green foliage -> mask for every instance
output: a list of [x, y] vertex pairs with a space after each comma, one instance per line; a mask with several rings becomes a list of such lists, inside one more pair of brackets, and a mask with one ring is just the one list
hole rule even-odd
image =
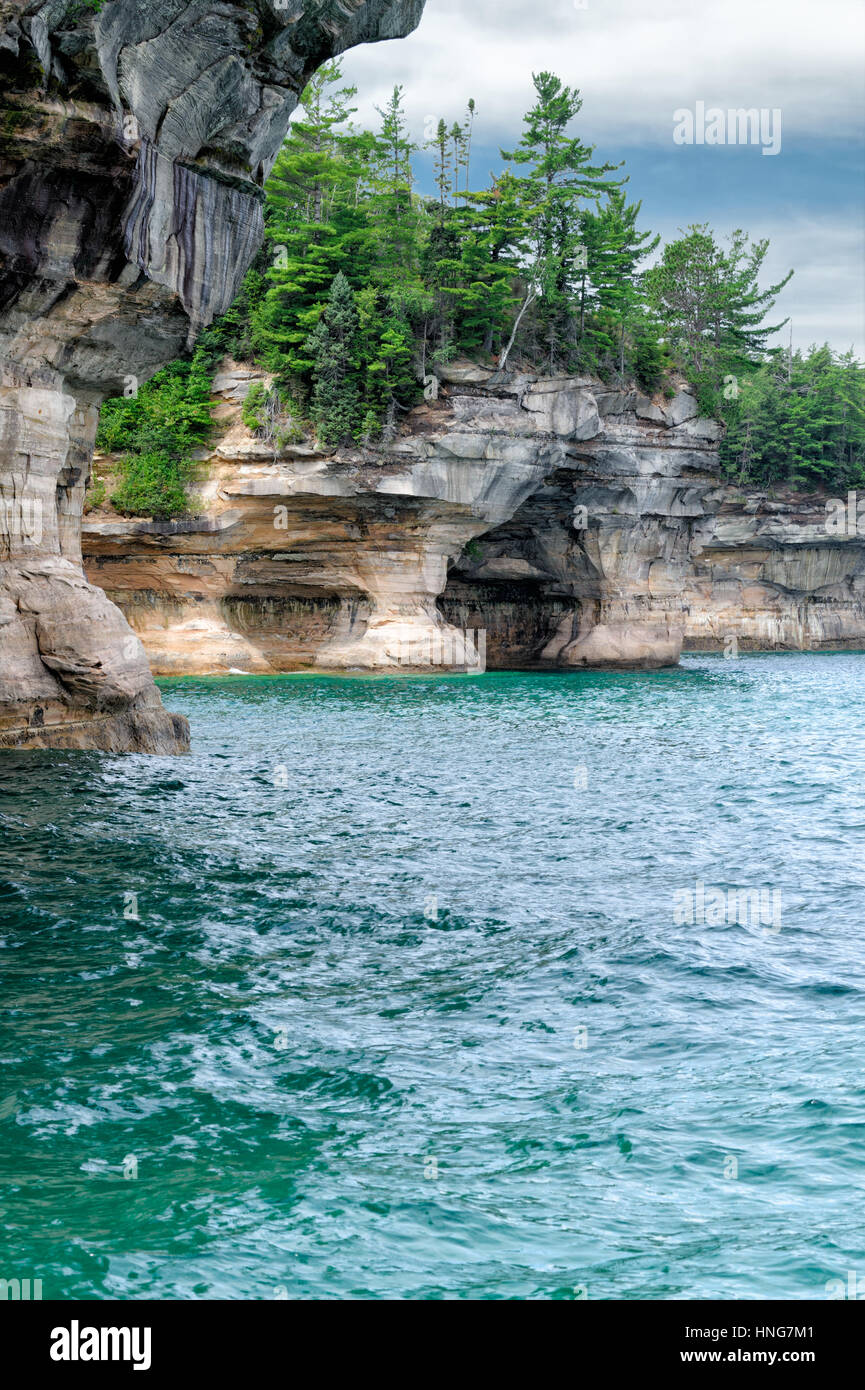
[[267, 184], [264, 294], [252, 311], [251, 335], [262, 359], [288, 388], [307, 383], [313, 364], [306, 345], [319, 319], [337, 271], [356, 279], [361, 262], [370, 255], [371, 235], [364, 213], [357, 206], [359, 186], [373, 159], [372, 140], [341, 129], [353, 111], [354, 88], [336, 87], [340, 80], [340, 66], [331, 62], [318, 73], [304, 93], [301, 104], [302, 118], [293, 123]]
[[524, 133], [515, 151], [502, 151], [502, 157], [528, 169], [520, 182], [520, 194], [530, 245], [530, 277], [540, 288], [538, 314], [540, 331], [548, 353], [551, 373], [558, 363], [576, 365], [573, 340], [585, 330], [584, 312], [576, 335], [573, 328], [574, 307], [581, 292], [584, 304], [586, 282], [583, 205], [597, 206], [601, 198], [615, 195], [622, 183], [605, 177], [621, 166], [594, 163], [594, 147], [585, 144], [570, 128], [584, 104], [578, 90], [566, 87], [556, 75], [546, 72], [533, 75], [536, 102], [523, 119]]
[[335, 445], [353, 439], [360, 424], [361, 396], [359, 367], [360, 319], [353, 291], [346, 277], [341, 272], [334, 278], [326, 308], [306, 346], [311, 358], [314, 384], [311, 406], [312, 417], [317, 426], [319, 438], [326, 445]]
[[285, 403], [276, 387], [268, 387], [262, 382], [255, 382], [251, 386], [242, 406], [242, 419], [248, 429], [274, 448], [275, 455], [288, 444], [302, 443], [306, 436], [301, 425], [295, 421], [291, 408]]
[[738, 386], [729, 388], [723, 411], [727, 429], [721, 450], [721, 462], [728, 475], [740, 481], [766, 485], [781, 481], [792, 487], [822, 487], [832, 491], [865, 486], [865, 368], [851, 353], [837, 354], [826, 345], [759, 364]]
[[343, 85], [339, 62], [332, 62], [310, 81], [266, 187], [266, 241], [229, 313], [201, 335], [195, 356], [160, 373], [132, 399], [106, 403], [100, 445], [124, 454], [118, 497], [157, 516], [182, 512], [193, 457], [209, 440], [211, 371], [223, 355], [258, 363], [272, 373], [275, 388], [253, 387], [243, 408], [244, 423], [276, 448], [302, 437], [306, 418], [327, 446], [392, 437], [400, 413], [419, 399], [425, 376], [461, 354], [504, 368], [512, 355], [523, 368], [537, 372], [590, 371], [613, 383], [635, 379], [645, 392], [672, 395], [671, 377], [683, 372], [695, 387], [701, 412], [719, 415], [729, 426], [724, 458], [729, 471], [761, 481], [782, 472], [801, 481], [853, 477], [861, 467], [861, 368], [851, 359], [789, 359], [786, 370], [770, 340], [783, 324], [765, 322], [790, 275], [763, 289], [760, 282], [768, 245], [736, 230], [722, 246], [709, 226], [691, 226], [646, 270], [660, 240], [640, 226], [641, 205], [627, 200], [621, 166], [600, 162], [580, 131], [582, 97], [551, 72], [536, 73], [521, 138], [485, 188], [472, 187], [471, 158], [477, 107], [469, 100], [461, 121], [440, 120], [426, 132], [436, 194], [419, 197], [413, 179], [417, 150], [407, 126], [402, 87], [395, 87], [371, 130], [353, 126], [355, 88]]
[[244, 401], [242, 409], [242, 421], [251, 432], [257, 432], [264, 428], [265, 421], [264, 410], [267, 402], [268, 392], [263, 382], [255, 382], [251, 386]]
[[211, 391], [212, 369], [202, 348], [198, 349], [191, 361], [177, 361], [162, 370], [130, 396], [111, 399], [103, 405], [97, 446], [107, 452], [163, 450], [173, 455], [185, 455], [207, 443], [211, 427]]
[[189, 510], [187, 489], [197, 470], [192, 456], [207, 445], [211, 432], [211, 386], [214, 364], [208, 349], [200, 345], [190, 361], [175, 361], [138, 389], [134, 395], [107, 400], [102, 409], [97, 445], [102, 451], [122, 454], [118, 468], [118, 486], [110, 501], [123, 514], [143, 515], [163, 519], [183, 514]]
[[413, 197], [413, 176], [412, 158], [418, 147], [409, 139], [403, 105], [403, 88], [396, 86], [386, 108], [377, 108], [382, 123], [373, 146], [367, 193], [367, 211], [372, 253], [375, 261], [373, 280], [382, 290], [409, 293], [419, 285], [418, 264], [421, 235], [421, 212]]
[[111, 497], [112, 506], [122, 515], [149, 516], [156, 520], [174, 518], [189, 511], [187, 488], [194, 476], [194, 465], [189, 461], [176, 458], [162, 448], [126, 455], [122, 461], [119, 483]]
[[106, 482], [102, 479], [92, 477], [86, 491], [83, 507], [85, 515], [97, 509], [103, 505], [106, 495]]
[[83, 15], [98, 13], [102, 8], [105, 0], [69, 0], [63, 18], [68, 21], [75, 21]]
[[[652, 374], [647, 355], [650, 351], [651, 320], [646, 317], [643, 288], [639, 269], [641, 262], [657, 248], [660, 238], [636, 229], [642, 204], [629, 204], [622, 189], [614, 188], [608, 192], [605, 203], [595, 211], [587, 210], [582, 215], [582, 233], [585, 252], [580, 289], [580, 332], [586, 337], [605, 376], [617, 371], [622, 378], [629, 364], [632, 374], [637, 374], [636, 354], [640, 355], [643, 373]], [[655, 340], [659, 383], [662, 378], [663, 355]]]
[[[672, 366], [671, 360], [665, 346], [660, 342], [657, 325], [652, 325], [650, 321], [644, 320], [634, 326], [629, 360], [632, 372], [637, 382], [647, 394], [651, 395], [663, 385]], [[670, 395], [674, 394], [670, 387]]]
[[263, 248], [243, 280], [237, 298], [225, 315], [199, 335], [198, 346], [213, 364], [226, 355], [240, 362], [253, 361], [260, 353], [260, 334], [257, 327], [262, 313], [268, 286], [265, 276], [268, 267], [267, 254]]
[[728, 251], [721, 248], [707, 225], [692, 225], [682, 238], [665, 246], [660, 262], [647, 272], [645, 279], [650, 304], [660, 319], [698, 391], [702, 407], [709, 413], [718, 413], [726, 377], [738, 376], [760, 360], [769, 349], [768, 341], [788, 320], [769, 326], [763, 321], [794, 272], [762, 291], [758, 278], [769, 246], [768, 240], [752, 243], [741, 229], [732, 233]]
[[[258, 357], [297, 399], [307, 402], [320, 431], [332, 437], [346, 429], [345, 410], [330, 430], [321, 415], [331, 386], [319, 391], [313, 345], [335, 277], [342, 274], [354, 292], [360, 323], [353, 368], [363, 373], [364, 408], [351, 433], [371, 437], [371, 424], [392, 429], [398, 411], [417, 399], [422, 375], [461, 353], [492, 356], [508, 348], [519, 316], [518, 352], [538, 364], [572, 366], [609, 360], [623, 370], [642, 303], [638, 263], [655, 245], [635, 224], [640, 208], [615, 199], [620, 183], [607, 177], [615, 166], [595, 163], [593, 150], [568, 129], [583, 105], [579, 94], [548, 73], [535, 76], [535, 104], [525, 119], [525, 134], [510, 158], [517, 168], [492, 177], [487, 190], [471, 190], [471, 152], [477, 107], [469, 100], [462, 122], [441, 119], [429, 134], [437, 196], [427, 200], [415, 194], [413, 164], [417, 149], [409, 137], [401, 88], [395, 86], [374, 130], [358, 131], [352, 124], [354, 89], [343, 87], [337, 63], [326, 66], [303, 95], [301, 117], [292, 126], [267, 187], [265, 292], [251, 311], [250, 335]], [[581, 218], [597, 214], [597, 285], [582, 261]]]

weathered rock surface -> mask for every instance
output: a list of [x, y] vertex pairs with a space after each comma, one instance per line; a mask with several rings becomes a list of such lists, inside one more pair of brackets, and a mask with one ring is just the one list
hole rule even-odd
[[450, 621], [486, 627], [491, 665], [582, 665], [650, 668], [675, 663], [682, 649], [721, 650], [738, 643], [743, 649], [797, 649], [865, 646], [865, 535], [833, 536], [827, 528], [826, 499], [781, 492], [775, 498], [722, 483], [717, 464], [718, 425], [698, 417], [696, 402], [684, 388], [670, 401], [650, 401], [634, 393], [597, 393], [602, 428], [594, 438], [568, 444], [554, 471], [508, 522], [486, 535], [453, 567], [441, 606]]
[[171, 753], [187, 746], [186, 722], [164, 712], [140, 643], [121, 615], [81, 574], [80, 519], [99, 402], [144, 380], [179, 353], [199, 327], [229, 306], [262, 235], [261, 190], [306, 80], [325, 60], [353, 45], [407, 34], [419, 20], [425, 0], [107, 0], [97, 12], [68, 0], [0, 0], [0, 670], [0, 745], [83, 746]]
[[827, 535], [823, 499], [772, 500], [721, 484], [717, 459], [718, 425], [699, 418], [688, 390], [654, 403], [585, 379], [544, 380], [514, 373], [504, 381], [467, 362], [451, 364], [439, 400], [412, 411], [403, 434], [385, 449], [324, 454], [307, 445], [290, 446], [277, 457], [242, 426], [239, 405], [254, 376], [229, 362], [219, 376], [221, 434], [201, 489], [205, 514], [172, 524], [120, 519], [104, 511], [85, 519], [84, 544], [88, 574], [122, 607], [159, 674], [330, 668], [476, 670], [485, 653], [490, 666], [654, 668], [677, 663], [683, 646], [718, 649], [735, 638], [745, 647], [865, 646], [865, 538], [836, 540]]
[[201, 493], [207, 513], [187, 521], [158, 523], [87, 517], [84, 532], [88, 572], [120, 605], [145, 643], [156, 673], [226, 670], [288, 670], [311, 667], [364, 669], [421, 668], [437, 663], [459, 671], [480, 664], [473, 637], [446, 624], [436, 602], [446, 586], [448, 568], [475, 537], [507, 520], [541, 483], [558, 452], [559, 441], [545, 432], [541, 415], [520, 406], [516, 396], [457, 396], [412, 412], [412, 428], [385, 450], [323, 454], [308, 446], [289, 447], [277, 458], [242, 425], [238, 397], [244, 374], [227, 369], [215, 383], [223, 386], [223, 435], [213, 454]]

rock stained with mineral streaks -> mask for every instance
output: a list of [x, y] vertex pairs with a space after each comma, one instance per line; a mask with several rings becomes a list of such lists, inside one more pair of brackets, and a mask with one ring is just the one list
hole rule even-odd
[[398, 436], [374, 449], [317, 450], [312, 440], [275, 448], [244, 427], [240, 403], [261, 372], [228, 362], [214, 380], [220, 435], [200, 482], [203, 515], [167, 523], [120, 517], [103, 508], [84, 519], [86, 571], [123, 609], [158, 673], [166, 675], [330, 669], [477, 669], [482, 654], [490, 668], [655, 668], [676, 664], [682, 651], [865, 646], [865, 536], [829, 534], [825, 499], [746, 492], [721, 480], [718, 458], [719, 425], [699, 416], [696, 398], [683, 383], [671, 400], [608, 387], [593, 379], [494, 373], [460, 360], [442, 368], [439, 397], [410, 411]]
[[418, 24], [425, 0], [105, 0], [99, 9], [67, 0], [0, 0], [0, 747], [93, 747], [117, 751], [178, 752], [188, 745], [187, 721], [164, 710], [140, 642], [116, 607], [83, 577], [79, 526], [100, 404], [106, 395], [130, 392], [189, 345], [198, 330], [229, 307], [262, 237], [261, 191], [306, 81], [323, 62], [353, 45], [404, 36]]

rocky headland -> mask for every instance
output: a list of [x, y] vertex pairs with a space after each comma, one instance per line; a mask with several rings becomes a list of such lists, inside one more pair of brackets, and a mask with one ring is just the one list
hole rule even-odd
[[146, 379], [185, 348], [201, 326], [228, 308], [263, 235], [262, 188], [305, 84], [324, 61], [354, 45], [406, 35], [420, 20], [424, 0], [251, 0], [235, 3], [188, 0], [0, 0], [0, 672], [0, 747], [99, 747], [115, 751], [177, 752], [188, 746], [187, 721], [164, 710], [140, 642], [120, 612], [82, 573], [80, 539], [81, 513], [101, 400]]
[[187, 721], [165, 711], [151, 673], [427, 668], [653, 667], [674, 664], [684, 648], [840, 647], [865, 645], [863, 537], [827, 535], [824, 498], [754, 493], [723, 483], [717, 465], [718, 424], [699, 417], [695, 397], [682, 382], [655, 399], [588, 378], [547, 378], [457, 362], [442, 371], [439, 397], [414, 408], [388, 445], [323, 452], [310, 440], [276, 450], [243, 426], [240, 403], [254, 373], [228, 361], [216, 385], [218, 436], [203, 466], [196, 515], [165, 523], [94, 510], [80, 527], [100, 407], [104, 397], [135, 389], [192, 343], [198, 330], [229, 307], [262, 237], [262, 188], [306, 82], [323, 62], [353, 45], [404, 36], [419, 22], [424, 0], [236, 0], [103, 0], [0, 0], [0, 747], [75, 747], [165, 753], [188, 747]]
[[[171, 522], [119, 517], [103, 506], [85, 518], [83, 534], [86, 574], [120, 607], [142, 642], [156, 675], [322, 669], [394, 670], [505, 668], [656, 668], [676, 664], [683, 649], [816, 649], [865, 646], [865, 537], [828, 535], [824, 497], [745, 490], [723, 481], [718, 470], [719, 424], [699, 417], [695, 396], [681, 381], [670, 398], [610, 387], [590, 378], [544, 378], [518, 371], [503, 375], [465, 360], [442, 369], [438, 397], [415, 407], [390, 445], [322, 452], [312, 440], [275, 449], [243, 425], [240, 405], [259, 372], [229, 361], [215, 378], [217, 441], [202, 466], [197, 515]], [[99, 459], [98, 468], [110, 475], [111, 459]]]

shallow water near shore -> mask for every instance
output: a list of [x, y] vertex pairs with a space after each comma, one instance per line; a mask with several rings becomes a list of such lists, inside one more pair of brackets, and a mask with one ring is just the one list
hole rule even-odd
[[[191, 718], [193, 752], [177, 759], [38, 752], [0, 754], [0, 1207], [5, 1230], [0, 1278], [41, 1278], [46, 1298], [826, 1298], [828, 1281], [865, 1271], [865, 1080], [860, 1063], [865, 1021], [865, 736], [861, 701], [865, 653], [686, 656], [680, 669], [650, 674], [488, 674], [481, 677], [192, 679], [161, 682], [166, 706]], [[777, 891], [781, 920], [699, 910], [712, 889]]]

